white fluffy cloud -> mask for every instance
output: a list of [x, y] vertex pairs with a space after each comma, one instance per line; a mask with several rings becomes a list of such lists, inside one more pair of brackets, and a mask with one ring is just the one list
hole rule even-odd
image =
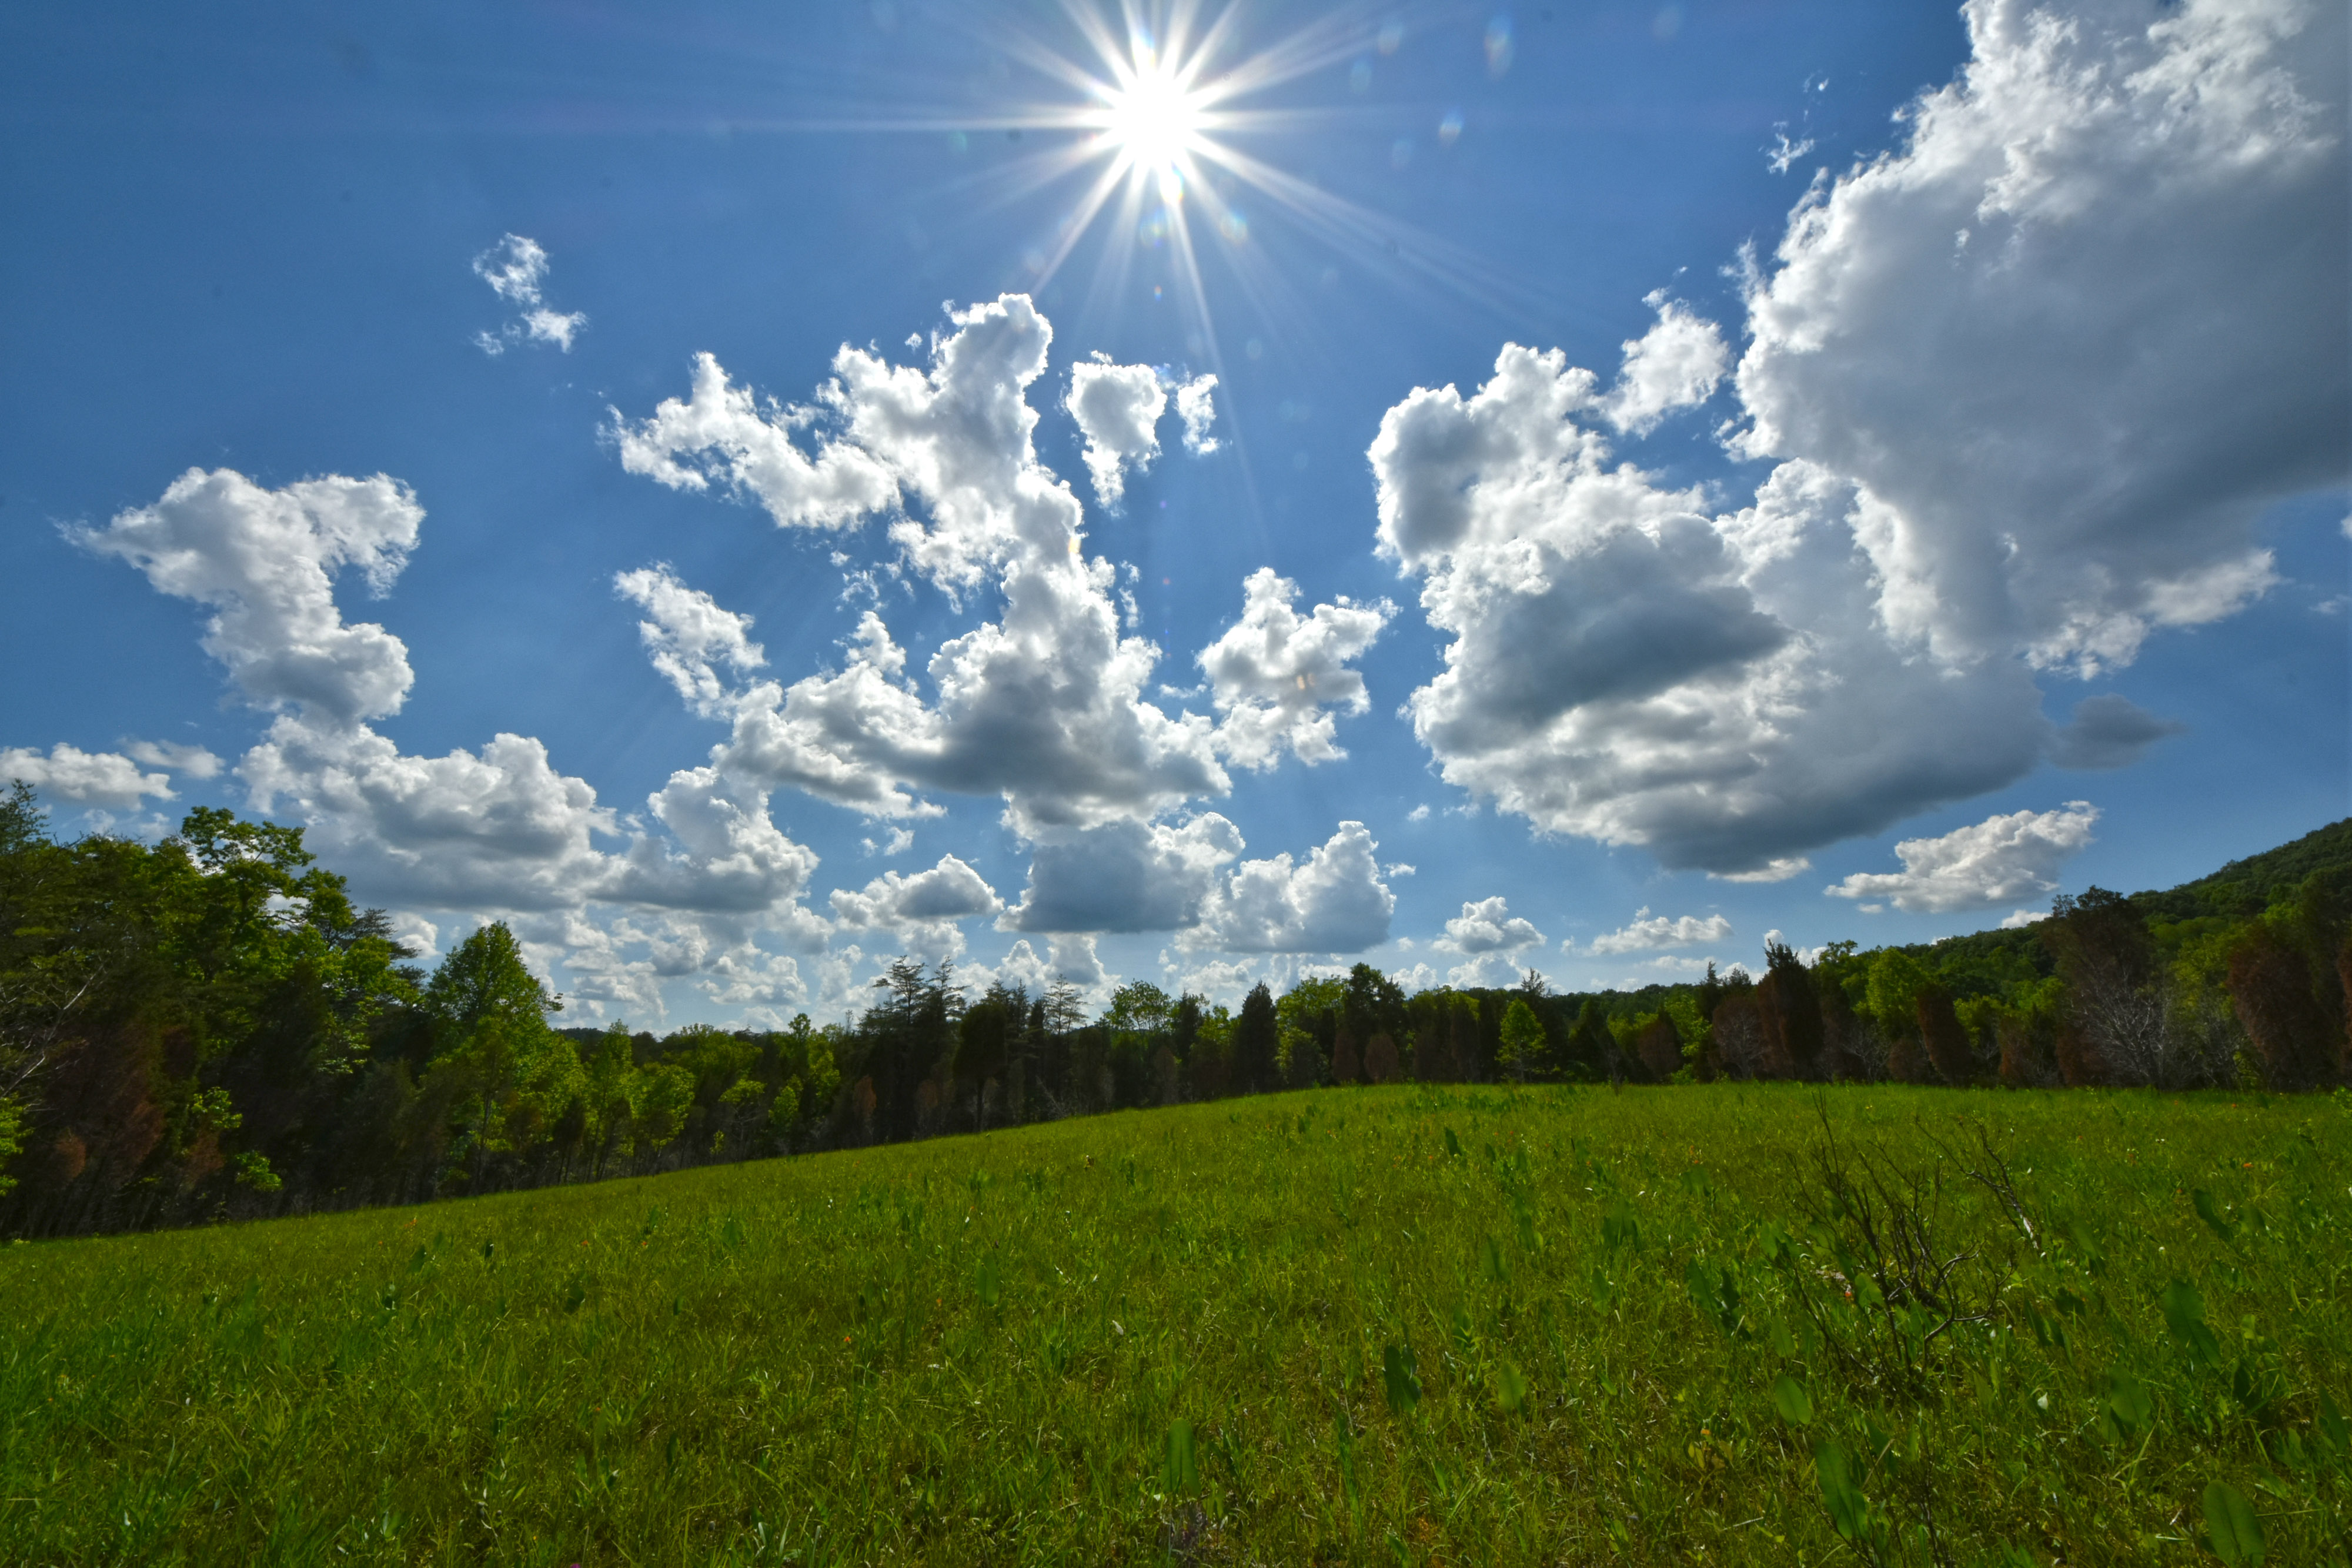
[[[213, 608], [204, 641], [248, 703], [278, 716], [236, 768], [256, 810], [289, 812], [305, 824], [310, 847], [353, 879], [362, 896], [416, 908], [540, 913], [555, 921], [538, 940], [557, 944], [589, 929], [582, 912], [597, 903], [678, 911], [728, 921], [754, 917], [806, 941], [813, 917], [796, 905], [816, 858], [775, 828], [759, 788], [702, 769], [682, 770], [648, 803], [667, 839], [623, 823], [584, 780], [559, 772], [538, 739], [503, 733], [478, 750], [411, 757], [367, 723], [399, 710], [412, 682], [404, 643], [381, 624], [346, 622], [332, 595], [335, 572], [354, 569], [379, 592], [388, 589], [416, 541], [423, 511], [408, 490], [389, 479], [317, 478], [271, 491], [226, 470], [183, 475], [153, 507], [133, 508], [75, 537], [89, 549], [131, 561], [159, 591]], [[713, 608], [698, 622], [692, 598], [670, 580], [649, 573], [639, 600], [656, 612], [656, 660], [668, 656], [685, 690], [694, 660], [755, 655]], [[627, 990], [625, 962], [599, 959], [609, 932], [583, 950], [583, 964], [614, 977], [615, 997]], [[209, 753], [154, 748], [194, 773]]]
[[675, 486], [706, 484], [706, 468], [755, 492], [782, 523], [837, 526], [909, 496], [926, 504], [927, 524], [901, 517], [890, 530], [909, 563], [951, 591], [993, 578], [1003, 597], [1001, 616], [944, 643], [925, 666], [936, 701], [920, 691], [886, 622], [869, 611], [837, 671], [756, 686], [733, 700], [735, 737], [713, 759], [725, 772], [773, 788], [791, 786], [879, 816], [929, 812], [919, 790], [1002, 796], [1010, 823], [1025, 835], [1149, 818], [1230, 787], [1206, 716], [1169, 716], [1143, 695], [1159, 651], [1142, 638], [1121, 638], [1110, 564], [1083, 557], [1080, 507], [1067, 487], [1035, 461], [1025, 390], [1044, 370], [1051, 329], [1024, 298], [1010, 297], [956, 315], [957, 330], [935, 345], [929, 371], [895, 368], [845, 348], [818, 403], [839, 429], [805, 459], [790, 438], [814, 413], [759, 410], [706, 359], [692, 405], [666, 402], [644, 425], [620, 425], [624, 465]]
[[202, 780], [212, 779], [220, 773], [224, 765], [220, 758], [203, 746], [144, 740], [131, 740], [124, 743], [123, 751], [134, 761]]
[[1001, 923], [1008, 930], [1052, 933], [1166, 931], [1195, 925], [1221, 867], [1238, 858], [1245, 844], [1232, 822], [1216, 812], [1203, 812], [1181, 824], [1116, 822], [1085, 830], [1049, 830], [1034, 847], [1027, 883], [1019, 904], [1006, 912]]
[[1736, 380], [1749, 423], [1731, 439], [1744, 455], [1783, 458], [1747, 505], [1727, 512], [1613, 461], [1592, 422], [1632, 427], [1706, 383], [1703, 322], [1664, 312], [1612, 395], [1559, 356], [1509, 346], [1475, 394], [1421, 388], [1389, 412], [1372, 448], [1382, 550], [1420, 579], [1428, 621], [1452, 638], [1444, 672], [1412, 695], [1408, 711], [1448, 780], [1549, 830], [1651, 848], [1666, 865], [1775, 881], [1803, 866], [1804, 851], [2011, 783], [2045, 758], [2075, 768], [2121, 765], [2168, 730], [2119, 698], [2091, 698], [2063, 730], [2043, 716], [2036, 671], [2084, 674], [2130, 659], [2149, 631], [2226, 616], [2264, 591], [2273, 569], [2250, 531], [2267, 502], [2340, 477], [2347, 465], [2344, 11], [2290, 0], [2195, 0], [2167, 11], [2105, 0], [2063, 8], [1971, 0], [1972, 63], [1959, 80], [1915, 107], [1907, 145], [1816, 188], [1748, 288], [1749, 342]]
[[892, 870], [869, 883], [861, 892], [835, 891], [830, 902], [840, 926], [889, 934], [900, 949], [933, 959], [955, 956], [963, 951], [964, 940], [958, 921], [1000, 913], [1003, 903], [973, 868], [953, 855], [945, 855], [930, 869], [908, 876]]
[[1220, 443], [1212, 434], [1215, 414], [1213, 392], [1219, 381], [1214, 374], [1202, 374], [1181, 384], [1175, 390], [1176, 409], [1183, 426], [1183, 440], [1187, 451], [1196, 456], [1213, 454], [1220, 449]]
[[765, 664], [764, 651], [748, 638], [752, 618], [721, 609], [709, 594], [689, 588], [677, 580], [667, 562], [654, 567], [619, 573], [614, 578], [616, 593], [646, 609], [650, 618], [639, 623], [639, 632], [657, 671], [669, 680], [693, 710], [706, 716], [717, 716], [726, 705], [730, 692], [715, 666], [723, 662], [741, 675]]
[[1624, 928], [1593, 938], [1587, 951], [1596, 956], [1684, 947], [1727, 941], [1734, 932], [1727, 917], [1718, 914], [1703, 918], [1688, 915], [1679, 917], [1652, 916], [1644, 906]]
[[1743, 511], [1712, 517], [1701, 492], [1664, 489], [1633, 466], [1613, 464], [1604, 440], [1578, 423], [1594, 402], [1593, 379], [1559, 356], [1510, 347], [1498, 359], [1494, 378], [1466, 400], [1452, 388], [1417, 392], [1388, 413], [1370, 454], [1379, 490], [1381, 549], [1423, 577], [1422, 605], [1432, 625], [1454, 635], [1443, 671], [1408, 700], [1416, 730], [1449, 780], [1553, 831], [1651, 848], [1666, 865], [1751, 874], [1847, 833], [1874, 831], [1926, 806], [1995, 789], [2031, 768], [2047, 741], [2038, 692], [2021, 664], [1990, 665], [1959, 674], [1890, 643], [1874, 611], [1872, 569], [1853, 543], [1859, 498], [1852, 484], [1806, 464], [1783, 464]]
[[2275, 580], [2252, 526], [2269, 501], [2343, 478], [2352, 409], [2347, 385], [2345, 7], [2318, 0], [2188, 0], [2174, 7], [2107, 0], [2057, 5], [1969, 0], [1970, 61], [1958, 80], [1913, 106], [1909, 144], [1815, 191], [1752, 286], [1738, 390], [1752, 419], [1743, 450], [1815, 461], [1857, 481], [1875, 501], [1856, 535], [1884, 582], [1877, 611], [1895, 632], [1949, 659], [2023, 654], [2038, 665], [2090, 671], [2130, 661], [2148, 632], [2229, 615]]
[[550, 266], [545, 248], [528, 237], [509, 234], [473, 260], [473, 270], [502, 298], [518, 308], [518, 319], [496, 330], [478, 333], [475, 344], [494, 358], [518, 341], [555, 344], [567, 354], [588, 320], [584, 313], [557, 311], [545, 303], [542, 288]]
[[1509, 915], [1507, 898], [1499, 895], [1480, 901], [1464, 903], [1461, 915], [1445, 921], [1445, 936], [1433, 943], [1436, 947], [1467, 956], [1515, 952], [1544, 943], [1545, 936], [1526, 919]]
[[1124, 476], [1129, 467], [1142, 473], [1160, 453], [1155, 426], [1167, 407], [1168, 397], [1158, 372], [1147, 365], [1116, 365], [1100, 359], [1074, 364], [1066, 405], [1086, 440], [1083, 457], [1098, 500], [1107, 507], [1116, 508], [1123, 497]]
[[1702, 403], [1711, 397], [1730, 367], [1730, 352], [1718, 326], [1656, 290], [1645, 299], [1658, 313], [1658, 320], [1642, 339], [1625, 341], [1620, 379], [1601, 405], [1604, 416], [1618, 430], [1644, 435], [1673, 412]]
[[405, 486], [382, 475], [364, 480], [329, 476], [268, 491], [232, 470], [190, 470], [174, 482], [153, 506], [122, 511], [103, 528], [78, 528], [69, 535], [86, 549], [131, 562], [160, 591], [211, 607], [203, 646], [224, 664], [247, 700], [263, 708], [295, 711], [316, 721], [345, 724], [397, 712], [413, 680], [404, 643], [379, 624], [346, 624], [331, 596], [333, 573], [355, 568], [377, 594], [386, 591], [415, 545], [424, 510]]
[[[1222, 724], [1196, 713], [1170, 714], [1145, 695], [1160, 651], [1143, 638], [1121, 636], [1111, 563], [1085, 557], [1078, 500], [1035, 456], [1027, 389], [1045, 370], [1052, 329], [1024, 297], [1010, 296], [955, 314], [923, 370], [891, 366], [862, 350], [843, 349], [828, 382], [808, 407], [761, 406], [705, 356], [689, 402], [667, 401], [642, 423], [614, 417], [623, 465], [676, 487], [727, 483], [756, 496], [782, 526], [843, 527], [869, 512], [896, 510], [890, 532], [905, 563], [954, 595], [990, 587], [1002, 598], [998, 616], [945, 642], [918, 673], [878, 611], [865, 613], [838, 669], [730, 690], [705, 648], [713, 634], [748, 649], [742, 622], [658, 571], [623, 591], [665, 601], [646, 635], [690, 704], [730, 718], [733, 734], [710, 754], [715, 774], [759, 791], [792, 787], [878, 817], [937, 814], [929, 791], [1000, 797], [1006, 824], [1035, 848], [1029, 888], [1004, 921], [1010, 930], [1060, 932], [1178, 929], [1195, 924], [1212, 869], [1240, 852], [1239, 834], [1213, 812], [1171, 826], [1171, 815], [1232, 788], [1221, 756], [1264, 767], [1286, 746], [1314, 761], [1337, 754], [1329, 709], [1362, 710], [1362, 681], [1345, 666], [1376, 634], [1386, 612], [1341, 603], [1293, 612], [1294, 587], [1264, 571], [1250, 582], [1244, 622], [1210, 652]], [[1156, 371], [1095, 361], [1076, 367], [1069, 403], [1096, 455], [1130, 462], [1158, 449], [1152, 429], [1167, 401]], [[1098, 490], [1118, 472], [1095, 465]]]
[[1355, 605], [1343, 596], [1301, 618], [1292, 607], [1298, 585], [1263, 567], [1244, 580], [1244, 614], [1196, 658], [1211, 683], [1213, 702], [1222, 716], [1216, 739], [1219, 751], [1240, 766], [1265, 769], [1276, 764], [1286, 746], [1308, 765], [1341, 758], [1347, 754], [1335, 744], [1335, 713], [1361, 714], [1370, 705], [1362, 676], [1348, 664], [1370, 647], [1395, 610], [1392, 604]]
[[142, 798], [171, 799], [174, 795], [163, 772], [142, 772], [133, 758], [111, 752], [87, 753], [68, 743], [57, 743], [46, 756], [37, 749], [19, 747], [0, 748], [0, 785], [16, 780], [29, 784], [55, 801], [122, 810], [135, 810]]
[[1286, 852], [1266, 860], [1245, 861], [1213, 889], [1202, 908], [1200, 925], [1182, 937], [1182, 946], [1237, 952], [1354, 953], [1386, 941], [1395, 902], [1375, 858], [1377, 844], [1361, 822], [1342, 821], [1330, 839], [1298, 864]]
[[2039, 813], [2027, 810], [1998, 815], [1937, 838], [1906, 840], [1895, 846], [1905, 869], [1895, 873], [1856, 873], [1824, 890], [1835, 897], [1888, 902], [1907, 912], [1941, 913], [1984, 908], [2055, 891], [2057, 869], [2089, 844], [2100, 811], [2087, 802], [2074, 801], [2059, 810]]

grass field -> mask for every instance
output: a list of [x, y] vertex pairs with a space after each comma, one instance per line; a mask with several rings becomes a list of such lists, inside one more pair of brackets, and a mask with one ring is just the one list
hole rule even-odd
[[2291, 1564], [2352, 1561], [2352, 1108], [2334, 1099], [1718, 1086], [1607, 1091], [1412, 1088], [1310, 1092], [432, 1207], [0, 1250], [0, 1560], [36, 1563], [937, 1563], [2170, 1562], [2228, 1556]]

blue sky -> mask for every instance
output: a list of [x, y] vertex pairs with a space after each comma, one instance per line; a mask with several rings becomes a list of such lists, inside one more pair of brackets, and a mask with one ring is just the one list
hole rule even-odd
[[[155, 834], [201, 802], [289, 820], [428, 953], [506, 916], [583, 1016], [656, 1023], [839, 1015], [889, 954], [953, 957], [971, 977], [1239, 988], [1361, 956], [1429, 985], [1539, 968], [1563, 988], [1664, 978], [1791, 942], [1919, 940], [2045, 909], [2054, 891], [2168, 885], [2346, 814], [2348, 758], [2345, 17], [2321, 3], [1534, 5], [1494, 9], [1260, 5], [1181, 9], [892, 3], [828, 6], [115, 8], [17, 5], [1, 21], [0, 632], [11, 666], [0, 762], [41, 787], [59, 828]], [[1192, 70], [1173, 123], [1121, 109], [1163, 70]], [[1127, 156], [1104, 209], [1080, 224], [1088, 187]]]

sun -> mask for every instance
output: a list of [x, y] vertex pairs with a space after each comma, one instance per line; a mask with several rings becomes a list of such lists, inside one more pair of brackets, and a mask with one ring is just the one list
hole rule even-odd
[[[1270, 250], [1252, 240], [1256, 216], [1269, 215], [1398, 284], [1426, 279], [1475, 298], [1525, 308], [1528, 296], [1454, 240], [1420, 230], [1399, 215], [1358, 205], [1274, 162], [1276, 147], [1320, 131], [1342, 131], [1369, 123], [1363, 110], [1285, 106], [1267, 99], [1286, 86], [1395, 48], [1403, 28], [1397, 0], [1339, 0], [1297, 29], [1251, 49], [1240, 45], [1246, 0], [1060, 0], [1058, 8], [1083, 47], [1075, 53], [1021, 22], [994, 16], [979, 29], [992, 47], [1043, 80], [1044, 97], [999, 97], [986, 112], [942, 115], [930, 110], [856, 127], [950, 133], [961, 149], [968, 131], [1051, 132], [965, 189], [984, 206], [1009, 204], [1066, 180], [1077, 183], [1074, 195], [1020, 253], [1022, 284], [1042, 295], [1090, 233], [1104, 236], [1087, 308], [1129, 286], [1140, 253], [1158, 251], [1174, 276], [1166, 281], [1212, 368], [1223, 361], [1202, 259], [1213, 252], [1255, 316], [1269, 321], [1297, 316], [1297, 292]], [[1458, 112], [1441, 121], [1444, 144], [1461, 133]]]
[[1149, 42], [1139, 37], [1133, 47], [1131, 61], [1102, 92], [1103, 105], [1099, 117], [1100, 135], [1121, 162], [1142, 175], [1157, 175], [1163, 183], [1183, 177], [1189, 159], [1202, 151], [1208, 94], [1189, 90], [1178, 71], [1160, 60]]

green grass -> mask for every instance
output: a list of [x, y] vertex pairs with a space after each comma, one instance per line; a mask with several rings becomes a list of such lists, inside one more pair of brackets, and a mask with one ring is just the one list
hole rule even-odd
[[[2352, 1113], [2335, 1100], [1719, 1086], [1605, 1092], [1414, 1088], [1313, 1092], [394, 1211], [0, 1249], [0, 1561], [48, 1563], [1423, 1563], [1950, 1561], [1960, 1563], [2210, 1561], [2210, 1510], [2235, 1552], [2259, 1535], [2271, 1563], [2346, 1562], [2352, 1490], [2341, 1412], [2352, 1408]], [[1912, 1344], [1924, 1322], [1869, 1337], [1842, 1286], [1871, 1271], [1821, 1199], [1819, 1098], [1842, 1143], [1924, 1172], [1948, 1149], [1937, 1239], [1997, 1301], [1991, 1317]], [[2034, 1245], [1958, 1166], [1981, 1163], [1977, 1128], [1995, 1140], [2036, 1229]]]

